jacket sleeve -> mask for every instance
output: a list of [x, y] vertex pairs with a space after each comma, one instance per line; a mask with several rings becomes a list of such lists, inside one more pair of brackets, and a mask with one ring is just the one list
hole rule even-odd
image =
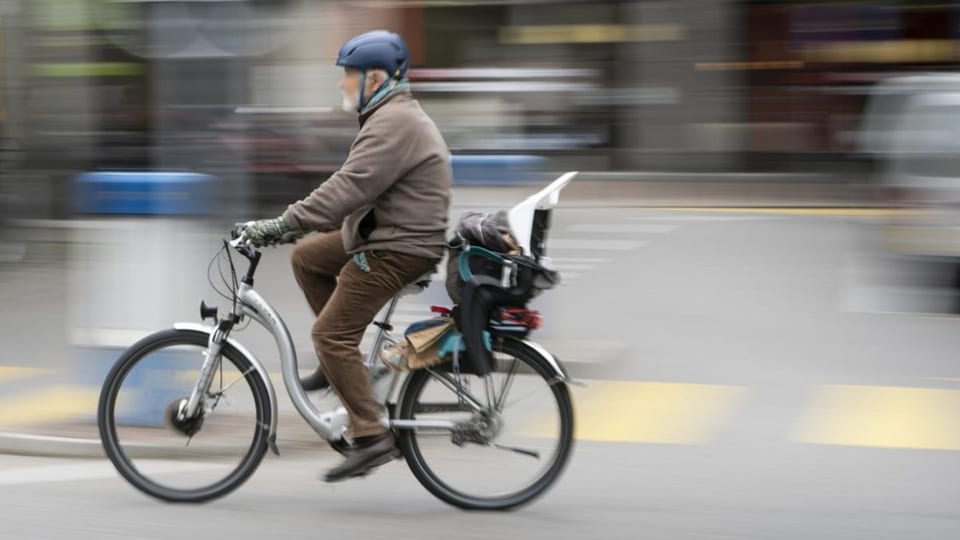
[[348, 157], [340, 169], [305, 198], [288, 206], [282, 217], [290, 227], [305, 231], [327, 231], [336, 229], [341, 225], [346, 216], [369, 204], [396, 182], [403, 172], [402, 167], [409, 149], [411, 134], [405, 133], [400, 123], [383, 121], [364, 126], [351, 147]]

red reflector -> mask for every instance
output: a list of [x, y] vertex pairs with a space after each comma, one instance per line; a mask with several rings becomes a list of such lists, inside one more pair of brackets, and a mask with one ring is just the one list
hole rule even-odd
[[430, 311], [434, 313], [445, 314], [449, 314], [451, 311], [451, 309], [447, 307], [443, 306], [435, 305], [430, 306]]
[[532, 329], [537, 329], [541, 327], [543, 322], [541, 315], [538, 311], [521, 308], [509, 308], [503, 310], [502, 320], [516, 322], [524, 325]]

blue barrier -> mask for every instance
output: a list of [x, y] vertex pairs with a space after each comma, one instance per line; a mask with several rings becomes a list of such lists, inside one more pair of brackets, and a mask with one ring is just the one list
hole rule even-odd
[[[82, 219], [72, 233], [84, 238], [82, 242], [70, 242], [79, 252], [70, 258], [75, 281], [71, 289], [71, 301], [79, 303], [79, 312], [73, 326], [83, 329], [72, 339], [75, 364], [74, 380], [99, 389], [107, 372], [128, 344], [122, 340], [97, 338], [98, 330], [135, 330], [156, 328], [176, 319], [176, 313], [166, 313], [164, 295], [184, 293], [184, 283], [164, 268], [173, 261], [201, 272], [204, 261], [193, 259], [192, 250], [182, 244], [183, 232], [197, 230], [197, 222], [181, 217], [208, 215], [213, 207], [216, 177], [191, 172], [134, 171], [98, 171], [79, 174], [74, 177], [74, 209], [78, 214], [114, 216], [114, 226], [85, 228]], [[188, 355], [173, 350], [155, 355], [127, 375], [116, 417], [121, 424], [158, 427], [164, 424], [163, 410], [172, 400], [189, 395], [190, 386], [182, 378], [198, 370], [202, 359], [197, 350]], [[143, 302], [152, 308], [120, 321], [114, 314], [115, 306], [132, 302]], [[144, 250], [144, 237], [149, 238], [149, 248]]]
[[141, 215], [201, 215], [209, 212], [214, 188], [215, 178], [209, 175], [189, 172], [112, 171], [81, 173], [74, 178], [74, 208], [77, 213], [84, 214]]
[[451, 160], [454, 184], [459, 185], [509, 185], [536, 181], [538, 171], [542, 169], [546, 159], [541, 157], [530, 155], [452, 155]]

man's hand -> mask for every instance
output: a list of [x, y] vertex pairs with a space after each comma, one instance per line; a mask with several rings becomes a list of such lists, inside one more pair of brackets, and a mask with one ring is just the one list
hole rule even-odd
[[250, 242], [256, 247], [287, 243], [292, 243], [299, 239], [304, 235], [303, 231], [289, 227], [281, 216], [276, 218], [255, 221], [240, 225], [241, 229], [246, 235]]

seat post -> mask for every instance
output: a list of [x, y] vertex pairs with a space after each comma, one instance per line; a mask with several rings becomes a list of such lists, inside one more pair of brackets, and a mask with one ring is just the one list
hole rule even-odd
[[376, 360], [384, 341], [384, 337], [386, 333], [392, 330], [392, 326], [390, 320], [398, 302], [401, 294], [395, 294], [392, 298], [389, 303], [386, 311], [381, 321], [374, 320], [373, 325], [377, 327], [377, 331], [373, 346], [367, 358], [367, 367], [376, 364]]
[[399, 301], [400, 295], [396, 293], [391, 299], [389, 303], [386, 311], [383, 318], [380, 322], [386, 325], [390, 325], [390, 320], [397, 305]]

